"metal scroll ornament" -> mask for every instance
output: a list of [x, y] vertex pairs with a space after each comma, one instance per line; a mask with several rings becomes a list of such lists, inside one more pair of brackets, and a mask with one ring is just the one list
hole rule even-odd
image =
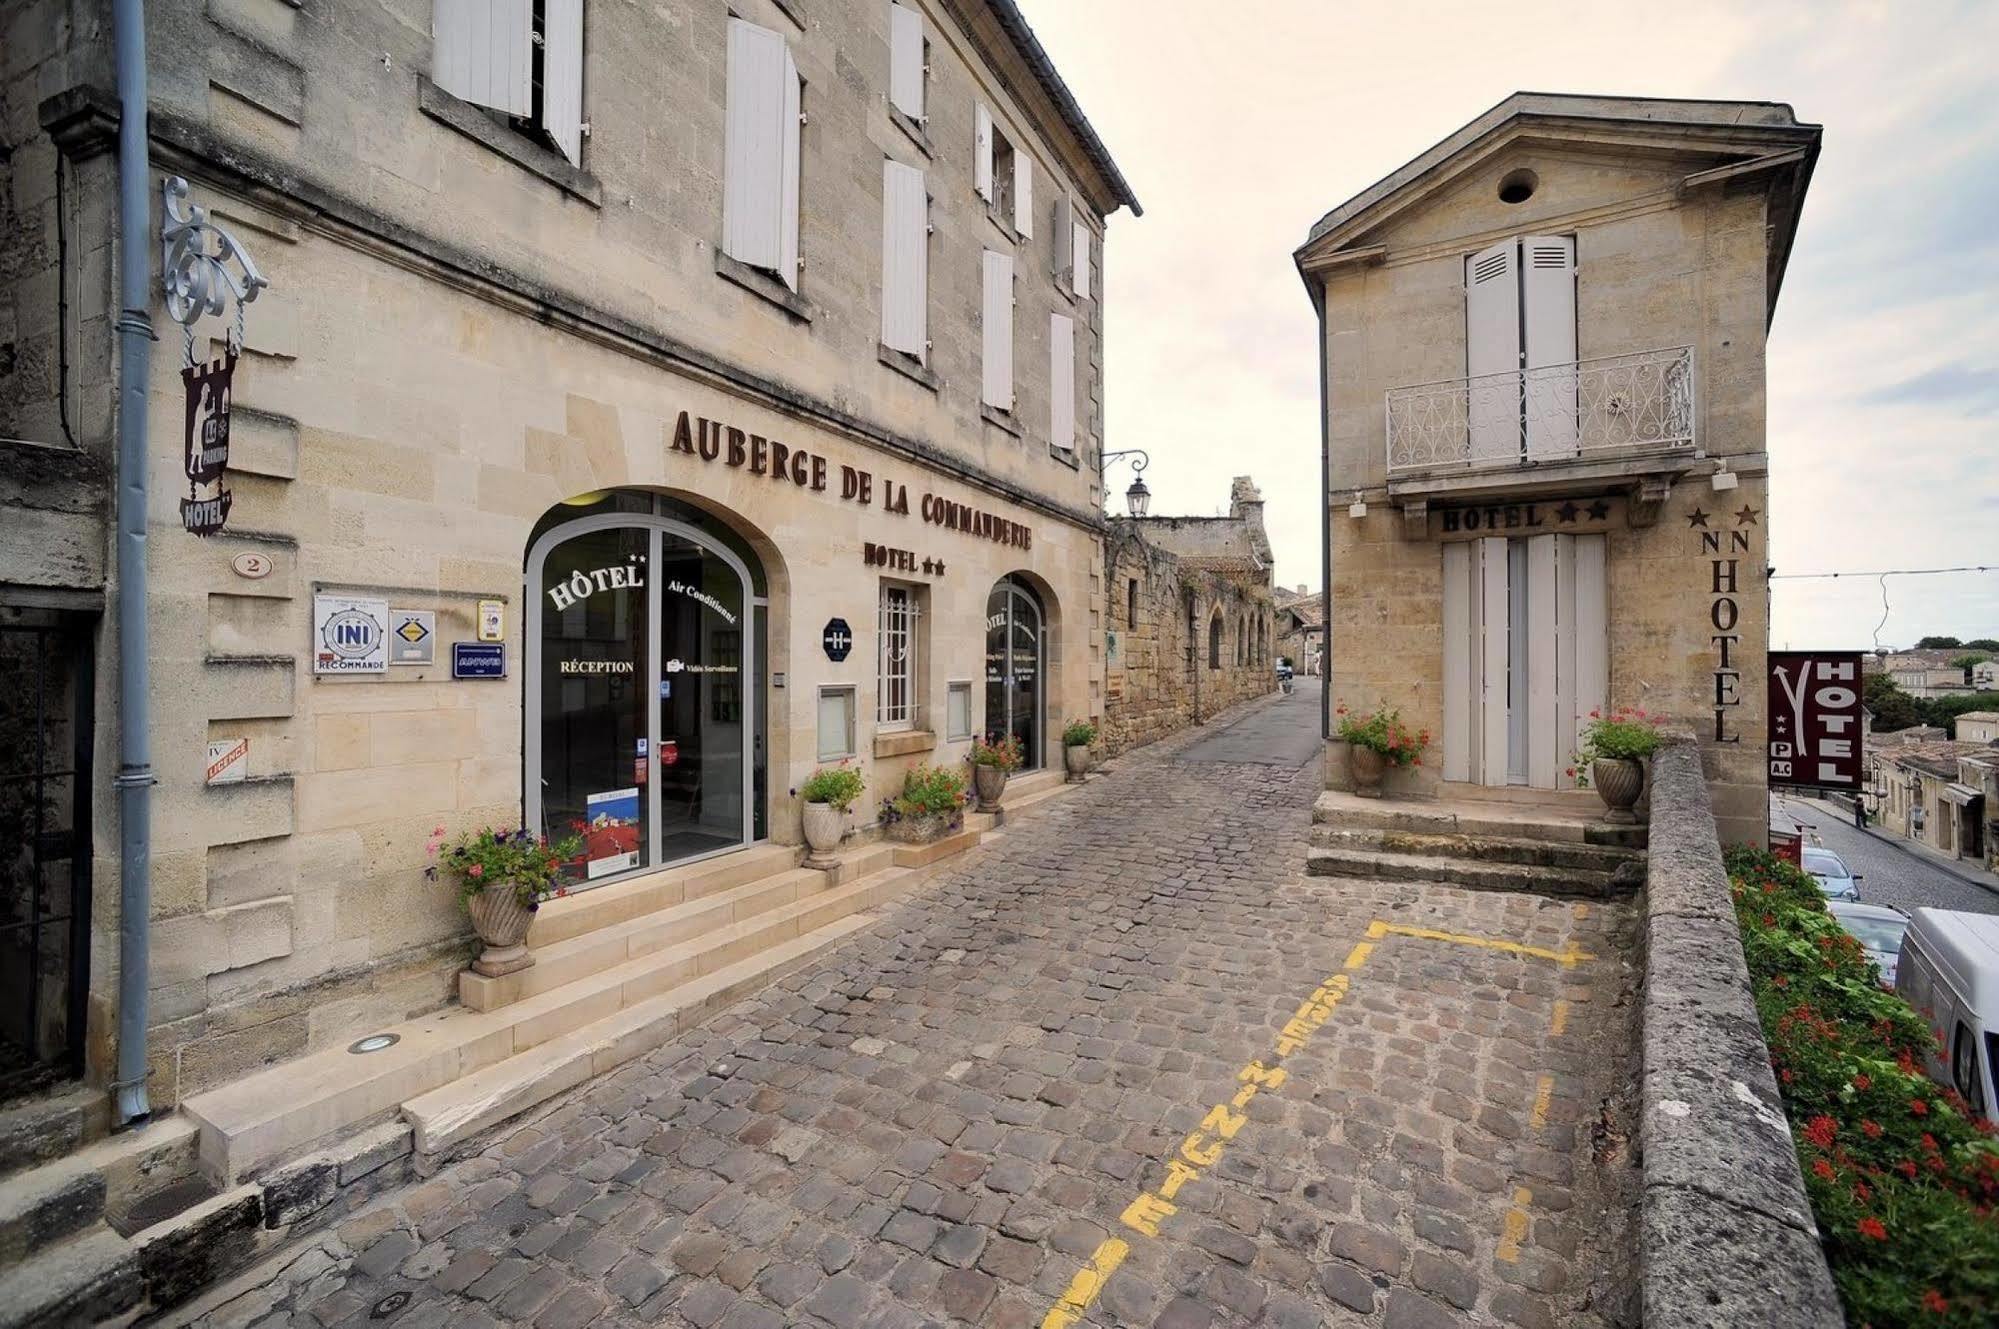
[[[233, 378], [243, 344], [246, 307], [268, 283], [233, 235], [209, 220], [207, 209], [187, 204], [189, 186], [183, 178], [171, 177], [164, 182], [163, 283], [167, 311], [183, 328], [183, 379], [185, 394], [184, 470], [190, 488], [180, 505], [184, 528], [196, 536], [211, 536], [224, 529], [233, 500], [224, 480], [228, 459]], [[194, 357], [195, 325], [203, 316], [223, 314], [225, 293], [233, 298], [234, 320], [226, 334], [224, 358], [198, 363]]]

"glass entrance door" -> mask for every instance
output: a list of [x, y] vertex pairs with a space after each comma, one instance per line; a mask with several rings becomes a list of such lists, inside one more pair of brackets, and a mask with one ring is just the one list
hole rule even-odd
[[570, 886], [589, 885], [631, 871], [734, 849], [752, 840], [755, 652], [752, 588], [746, 566], [698, 532], [666, 519], [605, 515], [557, 526], [537, 541], [529, 556], [528, 826], [552, 838], [580, 834], [583, 846], [564, 872]]
[[986, 729], [989, 742], [1009, 733], [1020, 741], [1024, 769], [1038, 769], [1042, 764], [1043, 706], [1042, 679], [1044, 660], [1042, 618], [1039, 606], [1031, 591], [1008, 577], [996, 583], [989, 597], [987, 622], [986, 683]]

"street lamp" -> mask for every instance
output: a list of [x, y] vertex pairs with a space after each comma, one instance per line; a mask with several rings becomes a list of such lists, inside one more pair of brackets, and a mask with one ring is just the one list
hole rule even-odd
[[1149, 511], [1150, 493], [1142, 478], [1142, 472], [1149, 463], [1149, 455], [1140, 448], [1108, 452], [1100, 455], [1100, 480], [1104, 476], [1111, 461], [1123, 457], [1133, 457], [1134, 480], [1125, 493], [1129, 515], [1134, 518], [1144, 518]]

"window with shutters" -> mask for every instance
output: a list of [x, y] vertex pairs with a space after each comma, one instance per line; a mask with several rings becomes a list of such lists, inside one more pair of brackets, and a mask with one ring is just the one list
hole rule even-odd
[[982, 344], [983, 351], [982, 404], [1002, 413], [1011, 412], [1014, 402], [1013, 350], [1014, 335], [1013, 256], [987, 249], [983, 254]]
[[989, 215], [1009, 235], [1018, 238], [1031, 238], [1034, 233], [1032, 159], [997, 126], [988, 107], [980, 103], [975, 105], [975, 187], [987, 205]]
[[1067, 315], [1057, 313], [1050, 316], [1049, 346], [1050, 350], [1050, 445], [1060, 453], [1073, 453], [1075, 446], [1075, 363], [1074, 320]]
[[890, 0], [890, 62], [889, 101], [892, 108], [919, 126], [924, 125], [928, 70], [928, 44], [921, 15], [914, 7]]
[[930, 241], [929, 203], [924, 172], [892, 160], [884, 161], [883, 277], [882, 282], [882, 345], [927, 364], [929, 344], [927, 334], [928, 261]]
[[919, 608], [914, 587], [883, 582], [879, 604], [878, 629], [878, 729], [901, 730], [915, 727]]
[[1016, 161], [1014, 147], [996, 126], [992, 135], [992, 159], [993, 191], [989, 201], [992, 213], [1000, 219], [1010, 221], [1014, 213]]
[[1473, 460], [1560, 455], [1573, 452], [1577, 438], [1577, 360], [1575, 239], [1571, 236], [1513, 237], [1465, 259], [1467, 409], [1470, 455]]
[[459, 100], [487, 109], [501, 123], [562, 155], [571, 165], [580, 166], [582, 140], [589, 130], [582, 115], [583, 41], [583, 0], [433, 0], [432, 82]]
[[786, 40], [777, 33], [733, 16], [728, 22], [723, 239], [722, 253], [744, 266], [775, 277], [795, 293], [799, 279], [799, 211], [803, 83]]

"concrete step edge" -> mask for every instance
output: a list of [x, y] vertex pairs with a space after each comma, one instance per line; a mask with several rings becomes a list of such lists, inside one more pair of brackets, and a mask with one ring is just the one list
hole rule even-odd
[[1608, 892], [1613, 874], [1591, 869], [1553, 867], [1414, 855], [1372, 853], [1337, 849], [1313, 848], [1308, 850], [1307, 869], [1309, 875], [1358, 877], [1404, 881], [1432, 881], [1447, 884], [1485, 885], [1497, 881], [1516, 883], [1518, 889], [1545, 892], [1561, 887], [1574, 887], [1595, 893]]
[[747, 882], [796, 868], [801, 849], [765, 841], [692, 864], [666, 867], [631, 879], [579, 892], [544, 907], [528, 942], [533, 947], [547, 946], [635, 917], [725, 891]]
[[32, 1254], [26, 1261], [0, 1272], [0, 1323], [15, 1329], [124, 1322], [124, 1316], [138, 1307], [144, 1295], [138, 1248], [102, 1223]]
[[[1529, 837], [1405, 830], [1382, 827], [1358, 827], [1321, 824], [1313, 828], [1310, 841], [1318, 847], [1363, 850], [1389, 854], [1472, 859], [1492, 855], [1484, 861], [1543, 866], [1597, 868], [1609, 871], [1624, 863], [1644, 860], [1644, 850], [1578, 841], [1539, 839]], [[1397, 844], [1392, 841], [1401, 836], [1417, 843]]]

